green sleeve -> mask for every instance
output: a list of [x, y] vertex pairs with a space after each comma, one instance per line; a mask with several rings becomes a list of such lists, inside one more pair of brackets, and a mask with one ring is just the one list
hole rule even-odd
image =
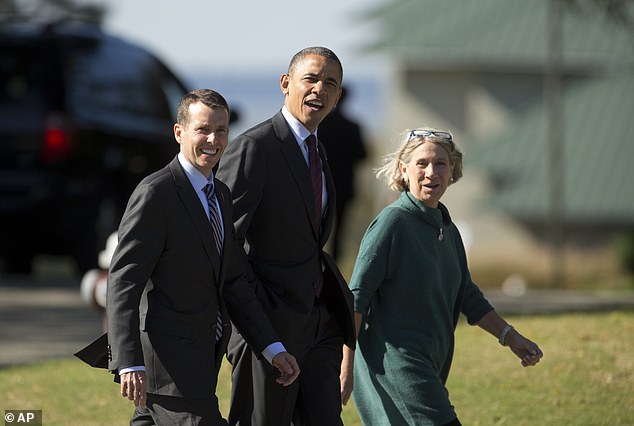
[[350, 288], [354, 296], [354, 311], [366, 314], [372, 297], [389, 274], [389, 258], [394, 244], [395, 228], [395, 215], [392, 209], [386, 208], [370, 224], [362, 240], [350, 283]]

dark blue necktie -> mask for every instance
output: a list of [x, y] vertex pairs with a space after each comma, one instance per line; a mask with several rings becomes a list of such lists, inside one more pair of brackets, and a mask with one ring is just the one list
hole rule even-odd
[[[209, 217], [211, 224], [215, 246], [220, 256], [222, 257], [223, 247], [223, 240], [222, 223], [214, 188], [213, 181], [210, 181], [203, 189], [206, 195], [209, 209]], [[223, 334], [222, 315], [219, 302], [219, 309], [217, 314], [216, 331], [215, 329], [216, 341], [219, 341]]]

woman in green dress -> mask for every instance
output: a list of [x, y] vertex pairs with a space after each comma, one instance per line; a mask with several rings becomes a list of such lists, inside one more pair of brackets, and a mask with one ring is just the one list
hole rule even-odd
[[453, 355], [455, 327], [461, 312], [470, 324], [476, 324], [496, 337], [503, 346], [508, 346], [520, 359], [523, 366], [536, 365], [543, 355], [538, 346], [523, 336], [498, 315], [471, 279], [461, 236], [440, 199], [449, 185], [456, 182], [462, 175], [462, 154], [456, 147], [450, 133], [427, 129], [409, 130], [399, 150], [389, 156], [377, 175], [384, 178], [391, 189], [401, 192], [398, 199], [384, 209], [370, 224], [362, 241], [350, 284], [353, 294], [358, 341], [356, 353], [345, 349], [342, 367], [342, 397], [344, 404], [352, 393], [363, 425], [460, 425], [445, 387]]

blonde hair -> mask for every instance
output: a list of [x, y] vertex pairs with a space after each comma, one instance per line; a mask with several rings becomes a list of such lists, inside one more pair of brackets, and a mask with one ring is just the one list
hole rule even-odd
[[379, 168], [375, 169], [377, 179], [385, 181], [390, 189], [400, 192], [407, 191], [409, 188], [407, 183], [403, 178], [400, 168], [400, 162], [407, 163], [411, 160], [412, 152], [425, 142], [431, 142], [437, 144], [447, 151], [451, 165], [453, 169], [450, 184], [457, 182], [462, 176], [462, 163], [463, 153], [455, 146], [451, 133], [430, 128], [419, 128], [415, 129], [409, 129], [401, 133], [401, 142], [399, 148], [395, 151], [386, 155], [383, 159], [383, 165]]

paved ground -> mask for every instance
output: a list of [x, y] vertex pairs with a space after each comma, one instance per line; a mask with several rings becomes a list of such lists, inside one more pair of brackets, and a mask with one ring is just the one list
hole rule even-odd
[[506, 295], [501, 291], [486, 291], [486, 296], [496, 309], [503, 314], [518, 315], [545, 314], [553, 314], [565, 312], [586, 312], [620, 310], [634, 310], [634, 292], [625, 293], [597, 293], [557, 290], [532, 290], [521, 296], [514, 296]]
[[[68, 357], [101, 334], [101, 318], [97, 311], [86, 304], [79, 296], [79, 280], [69, 278], [36, 280], [0, 277], [0, 368], [12, 365], [30, 363], [53, 358]], [[601, 296], [584, 293], [559, 291], [532, 291], [523, 296], [509, 296], [497, 291], [487, 291], [486, 295], [498, 311], [506, 315], [567, 312], [574, 311], [593, 311], [623, 309], [634, 309], [634, 292], [626, 295], [605, 295]]]
[[101, 319], [97, 311], [88, 306], [80, 297], [78, 280], [63, 280], [40, 282], [22, 279], [12, 279], [0, 278], [0, 367], [17, 364], [31, 363], [37, 361], [61, 357], [67, 357], [101, 334]]

